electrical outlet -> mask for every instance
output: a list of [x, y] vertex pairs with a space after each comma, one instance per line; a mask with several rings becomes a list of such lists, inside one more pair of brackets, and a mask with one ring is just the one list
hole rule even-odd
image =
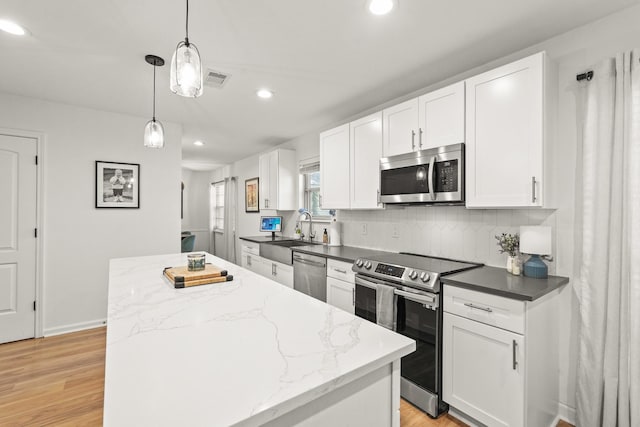
[[361, 226], [361, 234], [363, 235], [367, 235], [368, 229], [367, 225], [366, 223], [362, 223]]
[[399, 230], [399, 226], [396, 224], [394, 224], [392, 230], [392, 238], [399, 238], [400, 236]]

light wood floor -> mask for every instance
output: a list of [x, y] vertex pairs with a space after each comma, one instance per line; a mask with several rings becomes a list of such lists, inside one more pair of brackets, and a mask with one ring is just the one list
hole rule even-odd
[[[100, 426], [102, 422], [104, 383], [104, 371], [106, 328], [99, 328], [90, 330], [53, 337], [28, 340], [0, 345], [0, 426]], [[444, 415], [435, 420], [403, 400], [401, 404], [401, 427], [458, 427], [466, 425], [449, 415]], [[561, 423], [557, 427], [571, 425]]]

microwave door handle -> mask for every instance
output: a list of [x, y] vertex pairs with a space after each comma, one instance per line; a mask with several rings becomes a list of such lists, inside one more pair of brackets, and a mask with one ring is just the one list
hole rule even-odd
[[435, 170], [436, 156], [432, 156], [432, 157], [429, 164], [429, 172], [428, 185], [431, 198], [431, 200], [435, 201], [436, 199], [435, 187], [434, 183], [435, 179]]

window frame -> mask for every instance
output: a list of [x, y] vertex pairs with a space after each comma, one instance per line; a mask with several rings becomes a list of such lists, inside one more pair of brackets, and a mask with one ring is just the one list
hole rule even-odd
[[329, 222], [331, 219], [331, 215], [329, 214], [329, 210], [319, 210], [325, 214], [316, 214], [315, 216], [312, 210], [312, 198], [314, 193], [317, 193], [318, 197], [318, 205], [320, 199], [321, 185], [311, 186], [310, 179], [310, 175], [314, 173], [320, 173], [320, 161], [316, 159], [302, 164], [300, 164], [299, 171], [301, 190], [301, 199], [304, 209], [308, 210], [313, 216], [314, 221], [325, 222]]
[[[225, 208], [224, 203], [225, 193], [225, 181], [219, 181], [211, 183], [210, 198], [210, 225], [213, 232], [224, 233], [224, 224]], [[218, 196], [221, 196], [221, 207], [218, 203]], [[218, 222], [221, 222], [222, 226], [218, 228]], [[222, 194], [217, 193], [220, 188]]]

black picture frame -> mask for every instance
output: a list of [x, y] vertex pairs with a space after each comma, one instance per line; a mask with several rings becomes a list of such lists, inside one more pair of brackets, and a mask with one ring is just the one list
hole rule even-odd
[[250, 213], [256, 213], [260, 212], [259, 205], [259, 177], [249, 179], [245, 180], [245, 212]]
[[140, 205], [140, 164], [131, 163], [100, 161], [96, 161], [95, 176], [95, 208], [123, 208], [138, 209]]

